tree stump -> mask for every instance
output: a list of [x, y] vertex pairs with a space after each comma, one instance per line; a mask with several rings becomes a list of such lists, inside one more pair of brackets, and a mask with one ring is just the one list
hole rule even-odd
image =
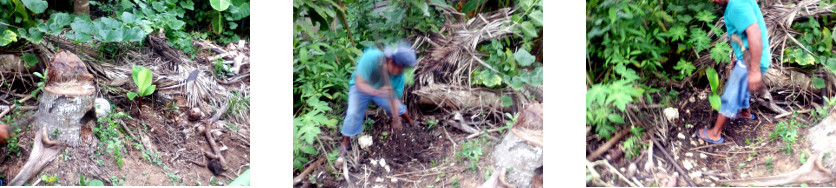
[[541, 176], [542, 172], [543, 160], [542, 134], [543, 118], [542, 105], [538, 103], [532, 103], [527, 106], [525, 110], [521, 111], [513, 127], [511, 128], [512, 132], [506, 135], [500, 143], [496, 147], [493, 156], [495, 169], [502, 169], [513, 168], [513, 171], [507, 174], [508, 182], [518, 187], [536, 187], [538, 178], [542, 181]]
[[[89, 73], [84, 63], [75, 55], [69, 52], [63, 50], [58, 52], [50, 63], [43, 93], [40, 98], [39, 107], [36, 113], [36, 118], [33, 123], [37, 131], [42, 127], [46, 127], [48, 132], [54, 140], [68, 144], [71, 146], [77, 146], [80, 139], [80, 128], [90, 120], [95, 119], [95, 113], [93, 110], [93, 106], [95, 98], [95, 85], [93, 75]], [[57, 135], [51, 134], [57, 131]]]

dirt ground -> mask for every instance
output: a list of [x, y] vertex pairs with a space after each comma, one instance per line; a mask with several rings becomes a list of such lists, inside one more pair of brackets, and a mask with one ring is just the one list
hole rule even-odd
[[[775, 119], [776, 114], [765, 108], [752, 103], [756, 107], [751, 110], [758, 117], [754, 120], [731, 120], [723, 129], [724, 144], [710, 144], [703, 141], [696, 134], [701, 128], [709, 128], [713, 126], [718, 114], [711, 107], [708, 101], [700, 99], [700, 93], [709, 91], [699, 91], [691, 93], [682, 93], [676, 107], [679, 112], [679, 118], [673, 121], [670, 126], [670, 131], [667, 138], [657, 138], [664, 146], [667, 151], [687, 174], [678, 176], [677, 186], [689, 186], [684, 178], [690, 178], [699, 186], [727, 186], [717, 183], [721, 180], [732, 180], [777, 175], [798, 169], [802, 164], [802, 158], [810, 158], [809, 146], [805, 137], [807, 130], [816, 124], [808, 114], [801, 114], [796, 118], [810, 127], [799, 127], [797, 140], [789, 154], [784, 149], [785, 143], [779, 139], [769, 139], [769, 134], [774, 132], [776, 126], [779, 122], [788, 120], [791, 116]], [[632, 160], [617, 157], [609, 162], [624, 174], [631, 163], [636, 164], [639, 170], [634, 177], [645, 186], [658, 186], [669, 176], [675, 173], [676, 169], [669, 163], [656, 146], [653, 158], [656, 167], [648, 171], [643, 168], [648, 159], [646, 154]], [[810, 184], [806, 186], [835, 186], [832, 182], [822, 184]], [[611, 157], [622, 154], [614, 149], [607, 154]], [[616, 186], [629, 186], [622, 181], [614, 180]], [[614, 174], [599, 168], [606, 177], [610, 177]], [[597, 147], [601, 143], [589, 144]], [[797, 184], [791, 186], [804, 186]]]
[[[198, 135], [194, 127], [197, 123], [188, 121], [186, 117], [186, 108], [182, 107], [174, 111], [165, 109], [163, 104], [150, 104], [146, 102], [141, 114], [136, 103], [126, 103], [132, 107], [116, 110], [128, 112], [133, 119], [125, 120], [125, 126], [139, 139], [135, 140], [127, 133], [123, 139], [127, 152], [123, 153], [123, 166], [119, 168], [112, 154], [104, 152], [104, 148], [88, 126], [82, 127], [81, 136], [82, 142], [76, 147], [69, 147], [47, 166], [28, 183], [38, 182], [32, 185], [79, 185], [79, 173], [87, 179], [95, 179], [103, 181], [107, 185], [132, 185], [136, 186], [159, 185], [224, 185], [229, 183], [249, 168], [250, 155], [249, 140], [249, 124], [234, 124], [235, 129], [224, 127], [210, 127], [223, 132], [216, 140], [218, 147], [227, 148], [222, 154], [227, 162], [224, 173], [216, 177], [205, 165], [207, 159], [204, 155], [204, 151], [212, 151], [204, 135]], [[19, 136], [21, 149], [20, 156], [5, 157], [0, 165], [4, 183], [12, 180], [24, 165], [31, 149], [34, 131], [30, 128], [22, 131]], [[138, 145], [143, 145], [150, 151], [154, 151], [159, 155], [156, 159], [143, 157], [143, 151], [138, 149]], [[48, 184], [40, 179], [41, 175], [57, 175], [57, 181]], [[6, 153], [8, 149], [3, 147], [2, 152]]]
[[[350, 182], [358, 187], [477, 187], [483, 183], [493, 170], [491, 156], [494, 146], [500, 141], [485, 137], [477, 137], [473, 139], [482, 139], [482, 150], [483, 154], [477, 164], [477, 170], [470, 169], [470, 160], [456, 158], [456, 153], [462, 150], [462, 146], [468, 134], [441, 123], [430, 128], [424, 120], [436, 119], [444, 117], [440, 115], [427, 115], [415, 119], [417, 126], [405, 126], [403, 132], [393, 134], [390, 130], [388, 120], [384, 120], [382, 110], [377, 113], [366, 117], [376, 120], [372, 128], [365, 128], [362, 134], [371, 135], [374, 143], [366, 149], [360, 149], [356, 137], [352, 139], [352, 145], [348, 155], [348, 162]], [[335, 174], [332, 164], [325, 166], [313, 172], [318, 187], [348, 187], [349, 183], [342, 174]], [[326, 136], [336, 138], [342, 136], [337, 133]], [[379, 164], [384, 161], [389, 170]], [[335, 141], [333, 148], [337, 146]], [[301, 183], [296, 187], [301, 187]]]

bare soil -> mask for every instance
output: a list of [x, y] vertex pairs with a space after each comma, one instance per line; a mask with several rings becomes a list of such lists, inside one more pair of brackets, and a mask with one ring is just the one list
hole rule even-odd
[[[107, 185], [222, 185], [227, 184], [249, 168], [250, 155], [249, 140], [249, 124], [235, 124], [236, 129], [222, 127], [209, 127], [223, 132], [216, 140], [218, 147], [228, 148], [222, 152], [227, 162], [226, 171], [219, 176], [215, 176], [205, 166], [207, 159], [204, 155], [204, 151], [212, 151], [204, 135], [198, 134], [194, 127], [197, 122], [189, 122], [186, 117], [186, 108], [179, 108], [175, 110], [167, 109], [161, 104], [151, 104], [146, 101], [140, 113], [136, 103], [127, 102], [130, 108], [116, 110], [128, 112], [134, 119], [125, 120], [126, 127], [139, 138], [134, 139], [128, 134], [122, 134], [126, 150], [123, 154], [123, 165], [119, 168], [113, 155], [106, 152], [106, 148], [92, 133], [91, 127], [86, 126], [82, 128], [81, 135], [82, 143], [76, 147], [69, 147], [41, 172], [37, 177], [54, 175], [58, 176], [58, 181], [48, 184], [42, 180], [33, 179], [28, 182], [39, 182], [32, 185], [79, 185], [79, 175], [83, 175], [86, 179], [95, 179], [103, 181]], [[9, 182], [18, 173], [28, 157], [34, 132], [31, 127], [19, 133], [21, 151], [19, 156], [14, 155], [4, 158], [0, 164], [3, 182]], [[149, 151], [154, 151], [160, 156], [156, 159], [144, 158], [142, 150], [138, 150], [138, 145], [144, 145]], [[3, 148], [1, 152], [6, 153], [9, 148]], [[203, 163], [203, 167], [194, 163]]]

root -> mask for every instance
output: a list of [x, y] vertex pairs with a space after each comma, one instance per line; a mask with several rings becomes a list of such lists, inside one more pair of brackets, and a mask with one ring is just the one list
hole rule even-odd
[[762, 177], [739, 180], [726, 180], [718, 182], [722, 185], [741, 186], [754, 186], [761, 187], [782, 185], [804, 183], [821, 183], [834, 181], [836, 179], [829, 170], [825, 168], [820, 164], [824, 154], [819, 153], [812, 158], [816, 160], [809, 160], [797, 170], [779, 175], [766, 177]]

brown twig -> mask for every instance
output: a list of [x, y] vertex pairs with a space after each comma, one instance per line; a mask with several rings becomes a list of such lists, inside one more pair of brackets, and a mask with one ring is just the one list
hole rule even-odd
[[717, 146], [721, 146], [730, 144], [733, 142], [727, 142], [725, 143], [717, 144], [713, 144], [709, 145], [696, 147], [689, 149], [691, 151], [705, 148], [709, 148]]
[[325, 160], [325, 158], [321, 158], [319, 159], [307, 167], [304, 171], [294, 178], [293, 179], [293, 186], [296, 186], [299, 182], [303, 181], [303, 179], [315, 169], [317, 169]]
[[624, 137], [629, 133], [629, 129], [623, 129], [623, 130], [619, 132], [613, 137], [608, 141], [597, 149], [586, 158], [590, 161], [593, 160], [599, 156], [604, 153], [610, 148], [617, 143], [620, 139]]

